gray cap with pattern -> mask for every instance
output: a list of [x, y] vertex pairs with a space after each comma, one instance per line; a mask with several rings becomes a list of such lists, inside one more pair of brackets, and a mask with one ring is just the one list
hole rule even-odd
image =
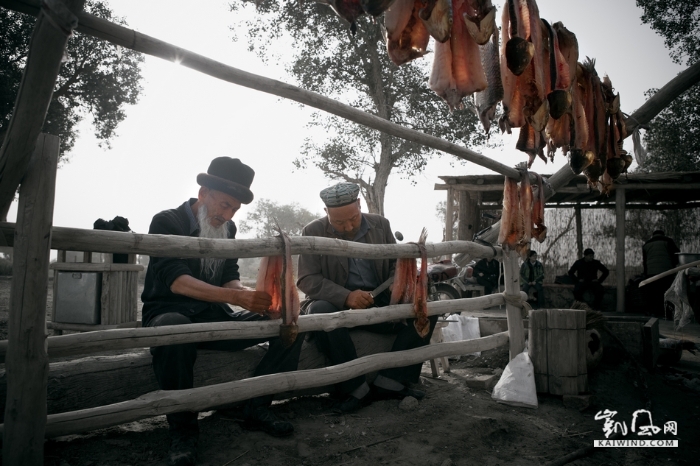
[[359, 186], [353, 183], [341, 182], [325, 189], [320, 192], [320, 196], [324, 203], [328, 207], [341, 207], [355, 202], [358, 198], [360, 189]]

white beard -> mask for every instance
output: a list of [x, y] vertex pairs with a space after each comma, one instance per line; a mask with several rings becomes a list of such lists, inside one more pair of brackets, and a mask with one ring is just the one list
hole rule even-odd
[[[198, 210], [197, 218], [199, 223], [200, 231], [199, 238], [222, 239], [228, 239], [229, 235], [227, 223], [225, 223], [218, 227], [212, 226], [207, 217], [208, 212], [206, 206], [202, 205]], [[214, 278], [226, 260], [214, 258], [201, 258], [201, 270], [202, 278], [206, 281]]]

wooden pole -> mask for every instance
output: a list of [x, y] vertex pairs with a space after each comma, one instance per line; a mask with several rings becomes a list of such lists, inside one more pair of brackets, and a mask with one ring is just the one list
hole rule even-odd
[[59, 138], [51, 135], [40, 134], [26, 175], [21, 183], [18, 210], [17, 235], [14, 249], [13, 272], [8, 329], [9, 342], [5, 361], [8, 381], [5, 414], [5, 429], [3, 433], [3, 464], [8, 466], [19, 465], [43, 465], [43, 450], [46, 410], [48, 363], [46, 344], [45, 323], [52, 220], [53, 216], [56, 173], [59, 150]]
[[583, 248], [582, 229], [582, 225], [581, 208], [580, 204], [577, 203], [575, 207], [576, 236], [577, 246], [578, 259], [583, 258]]
[[[111, 329], [49, 338], [47, 342], [48, 351], [51, 358], [123, 349], [148, 347], [204, 341], [263, 338], [273, 337], [279, 335], [280, 320], [269, 320], [252, 322], [224, 322], [155, 327]], [[298, 324], [300, 333], [314, 331], [329, 331], [342, 327], [349, 328], [400, 319], [409, 318], [414, 315], [412, 304], [401, 304], [363, 310], [348, 310], [337, 313], [299, 316]], [[437, 315], [454, 312], [482, 310], [486, 308], [504, 304], [503, 294], [494, 294], [480, 297], [455, 300], [428, 302], [428, 315]], [[7, 342], [0, 340], [0, 362], [5, 358]], [[524, 295], [519, 295], [519, 299], [526, 299]]]
[[184, 411], [203, 411], [213, 407], [227, 405], [254, 397], [333, 384], [384, 368], [400, 367], [436, 358], [487, 350], [499, 347], [508, 342], [508, 332], [502, 332], [497, 334], [472, 340], [436, 344], [405, 351], [376, 354], [359, 358], [347, 363], [319, 369], [273, 374], [237, 381], [184, 390], [166, 391], [156, 391], [133, 400], [106, 406], [48, 416], [46, 432], [47, 437], [53, 437], [113, 426], [154, 416]]
[[469, 192], [465, 191], [459, 191], [458, 194], [459, 198], [458, 209], [458, 227], [457, 238], [460, 240], [467, 240], [468, 236], [468, 224], [470, 196]]
[[510, 361], [523, 351], [525, 347], [524, 338], [524, 331], [521, 307], [515, 305], [508, 301], [512, 299], [522, 299], [520, 292], [518, 257], [516, 251], [504, 251], [503, 255], [506, 305], [506, 313], [507, 317], [510, 346]]
[[619, 188], [616, 191], [616, 270], [617, 292], [617, 312], [625, 312], [625, 189]]
[[700, 266], [700, 261], [695, 261], [690, 263], [682, 265], [644, 280], [644, 281], [640, 282], [639, 287], [641, 287], [658, 280], [666, 276], [670, 275], [675, 274], [680, 271], [693, 267]]
[[46, 2], [41, 10], [37, 10], [38, 17], [32, 35], [25, 67], [12, 114], [4, 140], [0, 149], [0, 218], [5, 219], [21, 180], [26, 172], [47, 112], [63, 57], [65, 46], [73, 28], [78, 24], [77, 13], [82, 11], [84, 0], [55, 0]]
[[[130, 49], [167, 60], [198, 71], [221, 80], [295, 101], [316, 108], [343, 118], [403, 139], [418, 143], [456, 156], [512, 178], [519, 179], [521, 174], [513, 168], [466, 148], [434, 136], [413, 130], [321, 95], [289, 84], [237, 69], [203, 56], [97, 17], [84, 13], [79, 16], [79, 25], [77, 30]], [[39, 3], [33, 0], [11, 1], [2, 0], [0, 4], [12, 8], [20, 7], [28, 13]]]
[[453, 237], [453, 230], [454, 208], [454, 190], [448, 188], [447, 193], [446, 207], [445, 224], [445, 241], [452, 241]]
[[[56, 227], [52, 229], [52, 249], [117, 253], [132, 253], [163, 257], [200, 258], [204, 257], [231, 258], [260, 257], [282, 254], [282, 246], [278, 238], [219, 240], [169, 235], [152, 235], [123, 232]], [[291, 237], [292, 254], [317, 254], [376, 259], [420, 257], [419, 249], [411, 244], [367, 244], [322, 237], [306, 236], [302, 237]], [[447, 242], [426, 244], [428, 257], [436, 257], [448, 254], [463, 253], [473, 257], [494, 257], [494, 251], [489, 247], [469, 241], [451, 241]], [[0, 232], [10, 246], [14, 240], [14, 223], [0, 223]], [[496, 257], [500, 257], [500, 248], [496, 248]]]

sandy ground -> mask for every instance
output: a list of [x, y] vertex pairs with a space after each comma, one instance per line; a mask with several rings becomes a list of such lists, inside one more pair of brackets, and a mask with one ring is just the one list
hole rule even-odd
[[[337, 416], [330, 414], [331, 399], [327, 396], [299, 398], [276, 403], [273, 408], [277, 415], [292, 422], [296, 429], [294, 436], [281, 439], [272, 438], [263, 433], [243, 431], [236, 419], [237, 411], [201, 413], [199, 464], [216, 466], [299, 465], [417, 465], [426, 466], [473, 465], [543, 465], [603, 438], [603, 421], [595, 420], [596, 412], [607, 409], [618, 412], [614, 419], [625, 422], [630, 429], [634, 410], [645, 409], [651, 410], [654, 424], [661, 427], [668, 421], [678, 422], [677, 435], [658, 433], [652, 439], [679, 439], [679, 448], [597, 448], [587, 456], [568, 464], [581, 465], [655, 465], [696, 464], [700, 451], [699, 438], [700, 393], [685, 385], [698, 375], [695, 360], [684, 358], [676, 368], [659, 369], [653, 374], [641, 370], [620, 351], [608, 347], [602, 365], [588, 376], [594, 403], [583, 410], [564, 407], [561, 397], [540, 395], [538, 409], [512, 407], [494, 402], [489, 390], [468, 388], [466, 380], [505, 367], [507, 360], [506, 347], [482, 353], [481, 357], [468, 356], [452, 362], [452, 372], [433, 380], [428, 363], [424, 365], [421, 383], [428, 396], [420, 402], [413, 400], [376, 402], [353, 415]], [[46, 441], [45, 464], [50, 466], [163, 465], [168, 445], [167, 424], [162, 416], [109, 429]], [[0, 332], [6, 332], [9, 281], [0, 279]], [[630, 433], [626, 438], [643, 439]]]

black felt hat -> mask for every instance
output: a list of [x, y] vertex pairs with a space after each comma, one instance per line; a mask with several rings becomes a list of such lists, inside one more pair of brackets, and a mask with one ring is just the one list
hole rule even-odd
[[200, 173], [197, 177], [197, 183], [202, 186], [230, 195], [244, 204], [249, 204], [254, 199], [254, 195], [250, 189], [255, 173], [252, 168], [244, 164], [238, 159], [227, 157], [219, 157], [212, 160], [206, 173]]

